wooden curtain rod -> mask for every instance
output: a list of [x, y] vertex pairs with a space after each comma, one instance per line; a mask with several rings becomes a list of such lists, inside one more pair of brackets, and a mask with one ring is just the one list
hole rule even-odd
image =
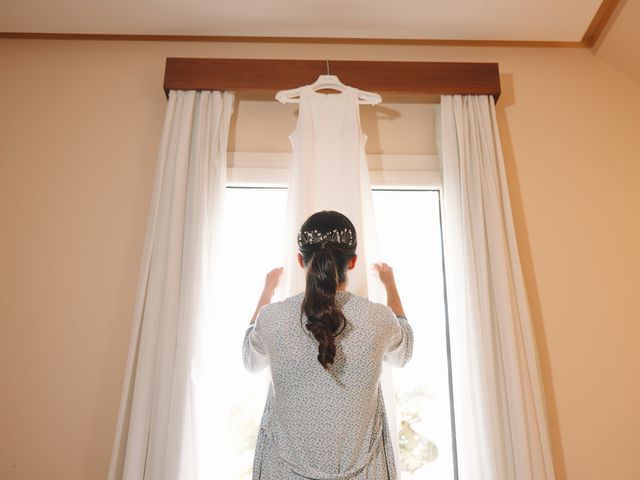
[[492, 95], [496, 102], [501, 94], [498, 63], [411, 62], [376, 61], [249, 59], [166, 58], [164, 89], [167, 96], [170, 90], [226, 90], [238, 92], [275, 92], [279, 90], [294, 88], [314, 82], [320, 74], [326, 74], [328, 65], [329, 73], [337, 75], [343, 83], [360, 89], [379, 93], [440, 95], [457, 94]]

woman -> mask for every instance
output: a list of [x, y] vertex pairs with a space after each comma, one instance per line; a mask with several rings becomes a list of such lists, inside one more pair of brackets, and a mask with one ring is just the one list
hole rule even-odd
[[252, 371], [270, 366], [271, 382], [257, 440], [253, 470], [253, 480], [301, 480], [305, 479], [358, 480], [396, 479], [394, 456], [380, 386], [382, 360], [400, 368], [411, 358], [413, 343], [413, 332], [406, 319], [395, 283], [392, 269], [386, 264], [374, 265], [387, 293], [387, 305], [375, 303], [347, 291], [347, 271], [353, 269], [357, 261], [355, 228], [348, 218], [336, 211], [323, 211], [314, 214], [303, 224], [298, 235], [298, 261], [306, 271], [306, 288], [304, 292], [275, 303], [270, 303], [282, 272], [281, 268], [273, 270], [267, 275], [263, 292], [244, 339], [243, 356], [245, 367]]

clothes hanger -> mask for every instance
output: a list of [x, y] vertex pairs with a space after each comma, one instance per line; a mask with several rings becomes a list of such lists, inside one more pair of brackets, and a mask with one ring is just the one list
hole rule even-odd
[[[343, 92], [349, 87], [341, 82], [337, 76], [329, 73], [329, 62], [327, 59], [327, 74], [321, 74], [312, 84], [308, 85], [314, 91], [325, 89], [331, 89]], [[275, 98], [282, 103], [299, 103], [299, 98], [303, 87], [299, 87], [294, 89], [284, 90], [278, 92]], [[380, 94], [359, 90], [359, 103], [362, 104], [376, 105], [382, 101]]]

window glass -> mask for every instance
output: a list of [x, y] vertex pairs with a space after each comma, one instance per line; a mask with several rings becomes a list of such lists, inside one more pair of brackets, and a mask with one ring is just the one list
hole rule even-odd
[[[438, 191], [374, 190], [373, 197], [379, 231], [381, 258], [393, 267], [406, 314], [415, 332], [414, 358], [403, 369], [393, 369], [400, 430], [400, 458], [403, 480], [430, 478], [440, 480], [453, 478], [453, 462], [449, 405], [448, 363], [446, 347]], [[235, 480], [250, 479], [255, 442], [268, 387], [268, 370], [258, 373], [250, 373], [244, 370], [241, 359], [241, 341], [262, 289], [265, 273], [281, 264], [287, 189], [227, 187], [222, 245], [223, 251], [221, 270], [225, 281], [220, 338], [230, 339], [217, 344], [224, 358], [228, 358], [228, 378], [233, 379], [232, 388], [222, 389], [222, 395], [216, 396], [218, 415], [228, 415], [231, 426], [227, 448], [230, 457], [221, 460], [227, 463], [228, 478]]]
[[403, 480], [435, 479], [442, 480], [453, 478], [453, 468], [447, 346], [443, 284], [439, 192], [435, 190], [373, 190], [373, 196], [381, 258], [392, 267], [405, 312], [414, 332], [414, 348], [412, 360], [400, 369], [392, 369], [399, 427], [400, 462]]

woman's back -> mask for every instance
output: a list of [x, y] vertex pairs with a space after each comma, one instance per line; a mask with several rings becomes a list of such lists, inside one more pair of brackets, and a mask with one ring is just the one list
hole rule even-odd
[[245, 366], [251, 370], [257, 370], [270, 364], [272, 380], [258, 443], [257, 454], [263, 447], [266, 461], [274, 453], [283, 466], [300, 475], [315, 478], [357, 478], [374, 456], [382, 454], [390, 445], [379, 445], [390, 439], [387, 426], [379, 383], [383, 358], [396, 366], [403, 366], [410, 359], [413, 341], [411, 328], [403, 316], [396, 316], [389, 307], [345, 291], [337, 291], [336, 300], [346, 319], [346, 326], [335, 339], [336, 352], [333, 364], [326, 370], [318, 360], [318, 343], [305, 327], [306, 317], [300, 317], [304, 293], [262, 307], [254, 325], [247, 330], [243, 351]]
[[355, 228], [347, 217], [337, 211], [321, 211], [313, 214], [303, 223], [298, 234], [298, 263], [306, 270], [305, 292], [274, 304], [270, 303], [283, 268], [274, 269], [267, 274], [264, 289], [244, 339], [243, 356], [246, 369], [255, 370], [271, 366], [271, 382], [256, 444], [253, 471], [253, 480], [369, 480], [396, 479], [394, 456], [380, 385], [380, 377], [383, 359], [396, 366], [403, 366], [412, 355], [413, 335], [404, 313], [391, 268], [382, 262], [374, 265], [387, 294], [387, 306], [369, 301], [346, 291], [347, 272], [355, 267], [357, 240]]

